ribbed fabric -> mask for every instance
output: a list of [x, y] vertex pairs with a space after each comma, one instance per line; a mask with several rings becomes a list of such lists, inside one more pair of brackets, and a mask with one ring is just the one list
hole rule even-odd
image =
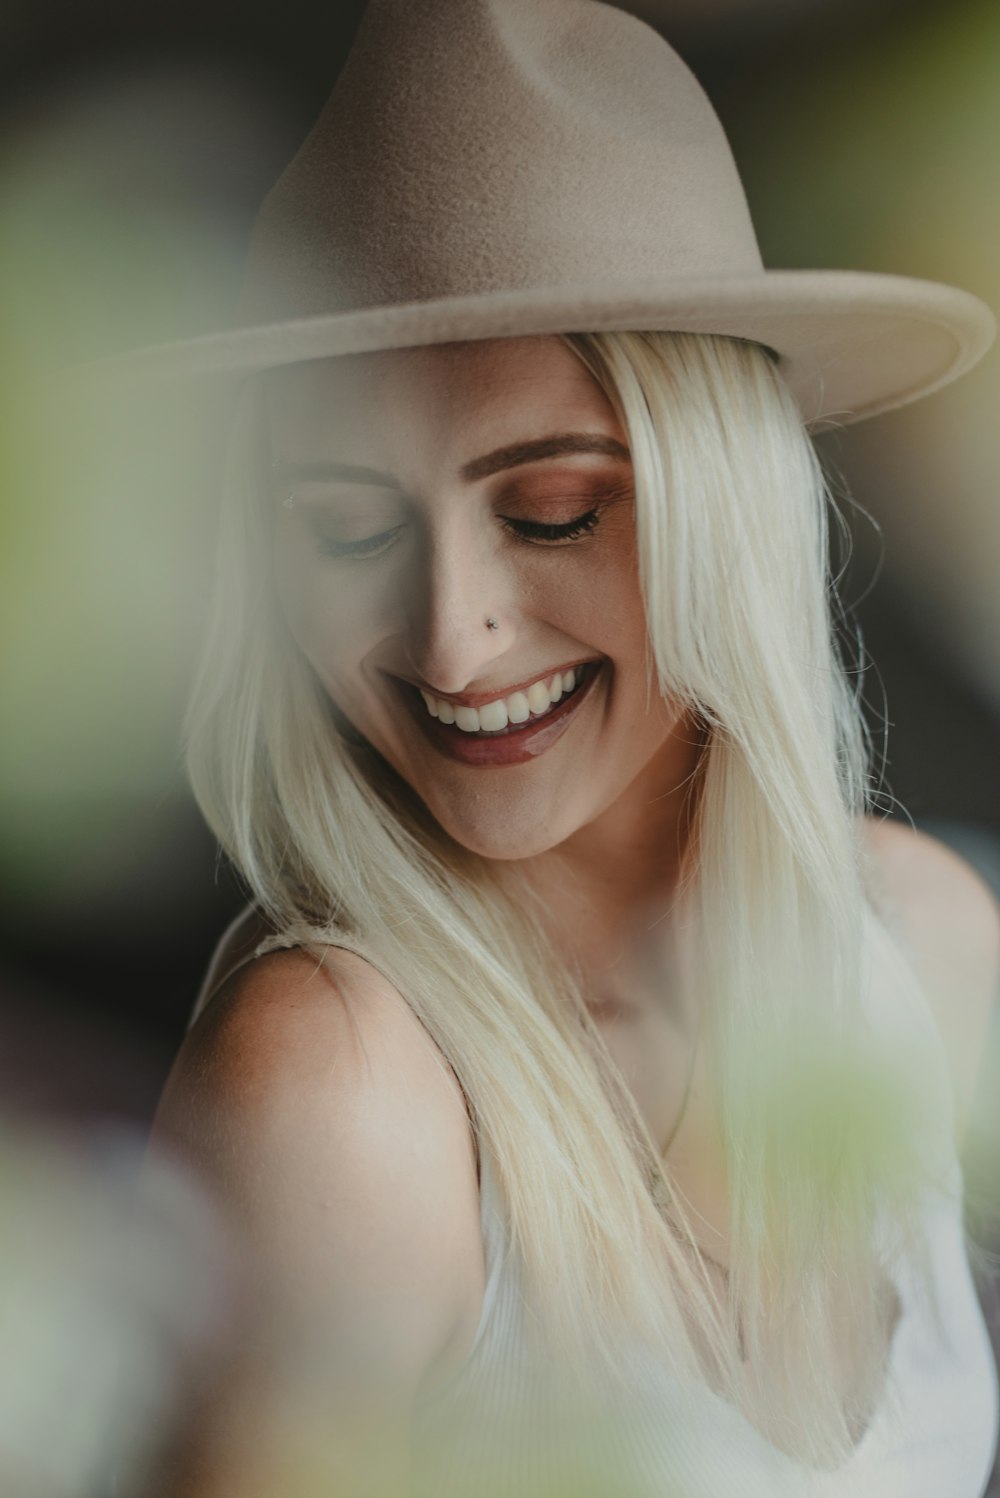
[[[414, 1414], [414, 1498], [705, 1498], [731, 1494], [797, 1498], [983, 1498], [997, 1446], [1000, 1394], [994, 1357], [970, 1272], [962, 1219], [964, 1179], [950, 1136], [942, 1134], [943, 1100], [928, 1106], [947, 1189], [927, 1192], [924, 1211], [936, 1289], [948, 1341], [942, 1345], [909, 1263], [902, 1259], [892, 1270], [901, 1309], [892, 1338], [885, 1396], [846, 1464], [833, 1472], [804, 1467], [774, 1446], [724, 1399], [706, 1389], [683, 1390], [666, 1368], [637, 1351], [629, 1399], [603, 1402], [581, 1426], [579, 1410], [568, 1418], [557, 1409], [532, 1333], [533, 1320], [520, 1263], [509, 1233], [505, 1205], [488, 1149], [480, 1143], [480, 1219], [487, 1275], [481, 1316], [472, 1347], [457, 1372], [421, 1400]], [[931, 1026], [944, 1077], [944, 1045], [928, 1013], [879, 1016], [887, 1023]], [[360, 940], [338, 932], [337, 943], [379, 965]], [[253, 956], [294, 944], [276, 937], [259, 945]], [[202, 994], [191, 1022], [211, 995]]]
[[[539, 1474], [547, 1461], [554, 1475], [568, 1458], [587, 1469], [576, 1438], [592, 1437], [588, 1459], [610, 1467], [618, 1485], [594, 1484], [592, 1491], [661, 1498], [674, 1494], [809, 1494], [811, 1498], [982, 1498], [992, 1466], [998, 1435], [997, 1370], [968, 1265], [961, 1218], [962, 1174], [955, 1158], [947, 1198], [927, 1202], [926, 1214], [936, 1285], [949, 1342], [942, 1347], [906, 1260], [897, 1265], [893, 1280], [902, 1305], [892, 1341], [885, 1397], [846, 1464], [832, 1473], [807, 1470], [773, 1446], [723, 1399], [707, 1390], [684, 1394], [664, 1367], [636, 1358], [634, 1397], [616, 1425], [611, 1414], [606, 1429], [568, 1430], [569, 1449], [560, 1448], [556, 1426], [549, 1449], [533, 1453], [530, 1479], [523, 1467], [526, 1451], [519, 1450], [518, 1422], [531, 1431], [531, 1442], [545, 1446], [544, 1389], [530, 1364], [530, 1317], [519, 1266], [505, 1229], [503, 1207], [487, 1150], [481, 1154], [481, 1218], [487, 1269], [486, 1292], [475, 1342], [459, 1371], [417, 1410], [417, 1427], [434, 1448], [426, 1492], [479, 1494], [484, 1465], [493, 1468], [485, 1494], [521, 1494], [547, 1491]], [[553, 1491], [576, 1495], [591, 1490], [571, 1481]]]

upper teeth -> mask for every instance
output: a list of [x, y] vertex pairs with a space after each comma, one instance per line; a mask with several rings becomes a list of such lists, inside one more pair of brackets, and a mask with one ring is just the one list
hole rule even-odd
[[525, 691], [518, 691], [505, 698], [500, 698], [477, 707], [456, 706], [421, 689], [421, 695], [430, 714], [446, 724], [452, 724], [466, 732], [495, 731], [505, 728], [509, 723], [518, 724], [525, 722], [533, 715], [541, 715], [576, 685], [577, 673], [571, 668], [564, 672], [557, 672], [551, 679], [536, 681]]

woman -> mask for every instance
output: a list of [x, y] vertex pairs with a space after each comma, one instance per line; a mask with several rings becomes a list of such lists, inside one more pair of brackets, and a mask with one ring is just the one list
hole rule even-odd
[[825, 490], [806, 425], [861, 417], [929, 392], [970, 365], [993, 336], [991, 314], [964, 292], [890, 277], [763, 271], [735, 168], [710, 104], [669, 47], [632, 17], [586, 0], [373, 4], [332, 99], [259, 215], [238, 330], [145, 356], [152, 369], [239, 371], [243, 379], [227, 474], [215, 624], [189, 717], [189, 769], [203, 811], [252, 892], [252, 908], [222, 942], [162, 1101], [153, 1143], [182, 1139], [258, 1252], [265, 1311], [207, 1409], [205, 1433], [169, 1493], [296, 1491], [274, 1432], [314, 1401], [358, 1491], [664, 1491], [872, 1492], [981, 1494], [996, 1440], [995, 1375], [962, 1244], [959, 1146], [997, 973], [997, 911], [975, 874], [939, 844], [867, 816], [867, 760], [856, 698], [838, 661], [830, 615]]

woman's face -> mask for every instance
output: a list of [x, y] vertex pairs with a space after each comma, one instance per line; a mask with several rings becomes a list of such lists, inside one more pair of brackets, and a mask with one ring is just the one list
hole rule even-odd
[[[645, 666], [646, 629], [637, 569], [632, 471], [625, 433], [605, 395], [577, 356], [559, 338], [520, 338], [382, 353], [295, 365], [270, 377], [267, 415], [273, 470], [277, 579], [282, 606], [294, 637], [338, 707], [419, 796], [457, 842], [490, 858], [525, 858], [557, 846], [614, 806], [642, 771], [663, 767], [663, 792], [675, 785], [691, 743], [676, 709], [653, 694], [648, 705]], [[563, 696], [549, 703], [555, 677], [562, 678]]]

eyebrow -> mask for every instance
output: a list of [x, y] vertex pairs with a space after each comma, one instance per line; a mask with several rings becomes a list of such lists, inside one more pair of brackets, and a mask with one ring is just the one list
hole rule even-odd
[[[605, 435], [571, 432], [508, 445], [469, 461], [459, 471], [464, 482], [475, 482], [505, 470], [559, 456], [595, 454], [612, 457], [625, 462], [631, 460], [628, 448], [616, 439]], [[390, 476], [366, 467], [328, 460], [320, 462], [276, 462], [271, 470], [277, 482], [329, 479], [388, 488], [399, 488], [397, 481]]]
[[608, 436], [584, 433], [565, 433], [530, 441], [505, 446], [465, 464], [460, 471], [461, 477], [468, 482], [480, 480], [500, 471], [553, 457], [582, 454], [597, 454], [630, 461], [629, 449], [616, 439]]

